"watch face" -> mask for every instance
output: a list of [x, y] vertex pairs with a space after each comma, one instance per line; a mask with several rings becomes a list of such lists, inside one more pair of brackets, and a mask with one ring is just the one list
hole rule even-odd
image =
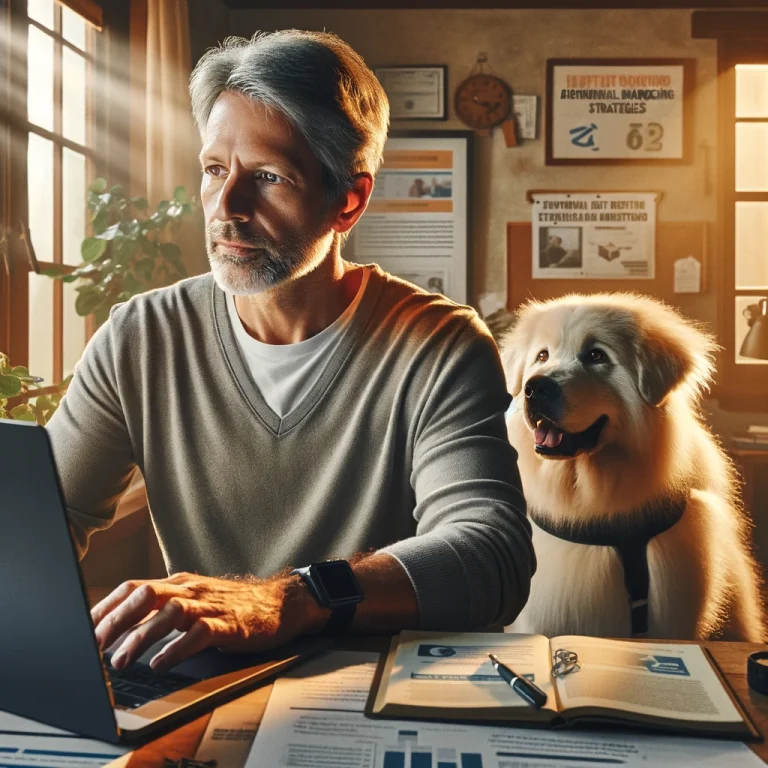
[[350, 601], [362, 598], [363, 593], [348, 563], [343, 560], [313, 564], [316, 576], [329, 602], [334, 603], [338, 601]]

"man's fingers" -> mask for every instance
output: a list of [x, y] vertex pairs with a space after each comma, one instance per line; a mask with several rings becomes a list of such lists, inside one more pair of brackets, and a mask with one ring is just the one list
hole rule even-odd
[[212, 645], [216, 645], [229, 635], [227, 622], [209, 617], [199, 617], [190, 627], [186, 633], [176, 638], [168, 644], [150, 660], [150, 666], [156, 671], [160, 672], [174, 666], [189, 657]]
[[97, 626], [104, 618], [108, 614], [128, 597], [134, 591], [145, 582], [137, 580], [124, 582], [91, 609], [91, 616], [94, 626]]
[[95, 632], [97, 640], [101, 648], [109, 648], [122, 634], [141, 622], [153, 610], [161, 608], [171, 596], [186, 597], [185, 591], [181, 588], [159, 582], [147, 581], [137, 588], [121, 603], [103, 618], [97, 626]]
[[196, 614], [194, 603], [172, 596], [156, 614], [135, 628], [125, 639], [114, 653], [111, 662], [114, 667], [118, 669], [125, 667], [132, 663], [138, 658], [152, 645], [173, 630], [186, 631], [195, 622]]

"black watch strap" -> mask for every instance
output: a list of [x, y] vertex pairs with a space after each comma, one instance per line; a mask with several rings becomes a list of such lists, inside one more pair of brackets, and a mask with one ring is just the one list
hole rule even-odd
[[357, 604], [364, 598], [364, 594], [348, 562], [343, 560], [330, 560], [295, 569], [291, 573], [300, 576], [319, 605], [331, 611], [329, 619], [320, 634], [324, 636], [335, 636], [343, 633], [349, 628], [355, 616]]
[[356, 604], [352, 604], [338, 607], [331, 609], [331, 614], [328, 621], [323, 629], [320, 633], [321, 636], [335, 636], [344, 633], [351, 625], [355, 615], [357, 606]]

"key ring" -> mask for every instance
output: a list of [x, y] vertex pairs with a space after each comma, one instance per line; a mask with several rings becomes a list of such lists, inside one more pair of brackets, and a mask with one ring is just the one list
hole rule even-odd
[[580, 670], [580, 666], [578, 662], [578, 657], [576, 653], [565, 649], [557, 649], [553, 655], [554, 663], [551, 672], [551, 677], [561, 677]]

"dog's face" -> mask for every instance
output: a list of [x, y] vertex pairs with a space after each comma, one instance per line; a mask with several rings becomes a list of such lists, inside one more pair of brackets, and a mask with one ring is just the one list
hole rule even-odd
[[537, 454], [546, 459], [571, 459], [579, 455], [595, 453], [612, 444], [637, 440], [639, 430], [643, 429], [649, 409], [659, 407], [670, 392], [688, 380], [695, 389], [705, 381], [712, 341], [669, 309], [654, 300], [624, 295], [571, 296], [544, 304], [532, 304], [522, 309], [517, 325], [502, 344], [502, 357], [514, 406], [512, 418], [523, 422]]

